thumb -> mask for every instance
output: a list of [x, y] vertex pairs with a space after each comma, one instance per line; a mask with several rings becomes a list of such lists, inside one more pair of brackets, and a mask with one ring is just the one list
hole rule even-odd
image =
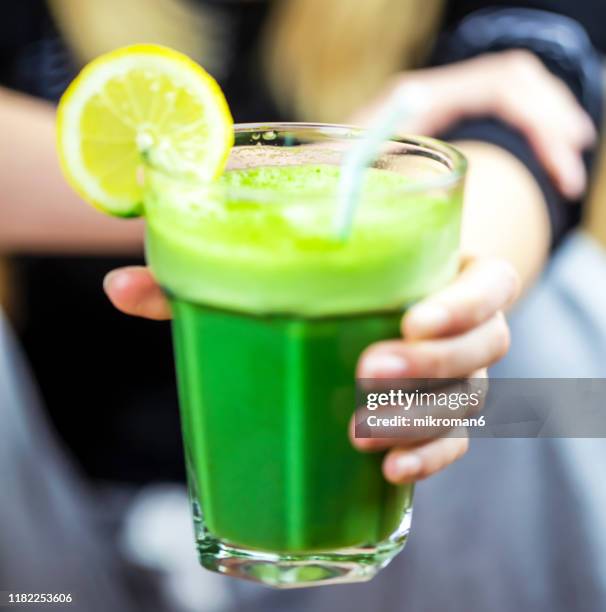
[[132, 266], [111, 271], [106, 275], [103, 285], [105, 292], [112, 303], [118, 310], [130, 315], [156, 320], [164, 320], [172, 318], [169, 305], [160, 287], [146, 267], [138, 266]]

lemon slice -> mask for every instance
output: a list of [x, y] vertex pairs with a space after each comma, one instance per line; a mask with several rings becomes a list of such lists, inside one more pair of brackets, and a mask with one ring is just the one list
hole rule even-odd
[[61, 99], [57, 112], [58, 148], [62, 168], [70, 184], [86, 200], [104, 212], [117, 216], [130, 217], [142, 214], [142, 167], [144, 160], [168, 172], [194, 176], [202, 181], [210, 181], [221, 174], [234, 140], [233, 121], [224, 95], [215, 80], [190, 58], [176, 51], [156, 45], [135, 45], [116, 50], [101, 56], [87, 65], [70, 85]]

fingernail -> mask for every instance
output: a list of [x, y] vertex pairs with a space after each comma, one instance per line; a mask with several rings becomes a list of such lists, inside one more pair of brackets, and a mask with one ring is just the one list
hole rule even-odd
[[583, 134], [584, 138], [583, 138], [585, 146], [590, 146], [588, 145], [594, 144], [597, 138], [597, 132], [593, 123], [591, 119], [587, 116], [583, 115], [580, 126], [580, 130]]
[[585, 171], [580, 155], [578, 153], [567, 148], [561, 147], [554, 151], [559, 188], [562, 193], [569, 199], [574, 200], [579, 198], [584, 192], [586, 180]]
[[584, 173], [573, 165], [567, 165], [561, 169], [562, 177], [562, 188], [564, 195], [571, 199], [576, 199], [582, 196], [585, 188], [585, 177]]
[[103, 280], [103, 288], [106, 293], [113, 289], [118, 289], [117, 284], [119, 284], [122, 275], [120, 270], [113, 270], [106, 274]]
[[422, 465], [420, 457], [414, 453], [407, 453], [399, 455], [395, 460], [393, 466], [395, 475], [397, 478], [412, 477], [416, 475], [420, 472]]
[[434, 303], [427, 303], [412, 308], [407, 316], [407, 326], [413, 328], [415, 333], [419, 335], [428, 335], [442, 331], [444, 327], [448, 324], [450, 317], [449, 311], [442, 305]]
[[405, 376], [408, 364], [404, 357], [396, 353], [382, 352], [377, 352], [366, 357], [362, 364], [360, 375], [361, 378], [395, 378]]
[[585, 190], [585, 174], [580, 164], [572, 163], [568, 162], [566, 165], [562, 165], [560, 169], [562, 188], [564, 195], [571, 199], [575, 199], [580, 198]]

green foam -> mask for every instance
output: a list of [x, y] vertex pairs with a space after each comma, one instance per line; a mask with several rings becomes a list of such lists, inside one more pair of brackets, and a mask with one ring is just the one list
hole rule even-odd
[[409, 303], [444, 284], [456, 271], [461, 207], [460, 193], [439, 192], [431, 194], [415, 192], [406, 178], [391, 171], [371, 168], [367, 171], [361, 198], [350, 236], [346, 241], [338, 241], [333, 232], [340, 168], [329, 165], [301, 165], [297, 166], [270, 166], [228, 171], [212, 189], [158, 177], [150, 181], [146, 202], [146, 215], [148, 222], [147, 257], [160, 283], [176, 296], [197, 303], [257, 314], [282, 313], [316, 316], [386, 310]]

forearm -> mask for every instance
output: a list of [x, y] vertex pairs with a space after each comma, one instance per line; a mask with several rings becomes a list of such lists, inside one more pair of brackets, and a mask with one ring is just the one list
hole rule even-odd
[[[0, 148], [0, 252], [9, 253], [23, 252], [102, 253], [135, 253], [141, 250], [143, 229], [141, 222], [113, 219], [105, 216], [83, 203], [66, 184], [60, 171], [55, 149], [54, 109], [49, 104], [0, 89], [0, 132], [4, 137], [4, 146]], [[542, 267], [548, 251], [549, 239], [549, 223], [542, 194], [532, 176], [516, 158], [499, 147], [482, 142], [462, 142], [458, 144], [470, 161], [463, 229], [463, 250], [483, 255], [497, 255], [510, 260], [520, 274], [525, 286], [529, 285]]]
[[540, 272], [548, 255], [550, 239], [550, 226], [544, 197], [533, 176], [517, 158], [500, 147], [487, 143], [466, 141], [455, 143], [469, 159], [469, 173], [467, 182], [463, 223], [462, 248], [464, 252], [485, 256], [497, 256], [508, 260], [519, 273], [524, 288], [529, 287]]
[[108, 217], [93, 209], [78, 198], [65, 182], [60, 170], [55, 147], [55, 123], [54, 108], [50, 104], [0, 88], [0, 133], [3, 141], [0, 151], [0, 254], [23, 253], [134, 254], [141, 251], [143, 230], [141, 221], [125, 221]]

